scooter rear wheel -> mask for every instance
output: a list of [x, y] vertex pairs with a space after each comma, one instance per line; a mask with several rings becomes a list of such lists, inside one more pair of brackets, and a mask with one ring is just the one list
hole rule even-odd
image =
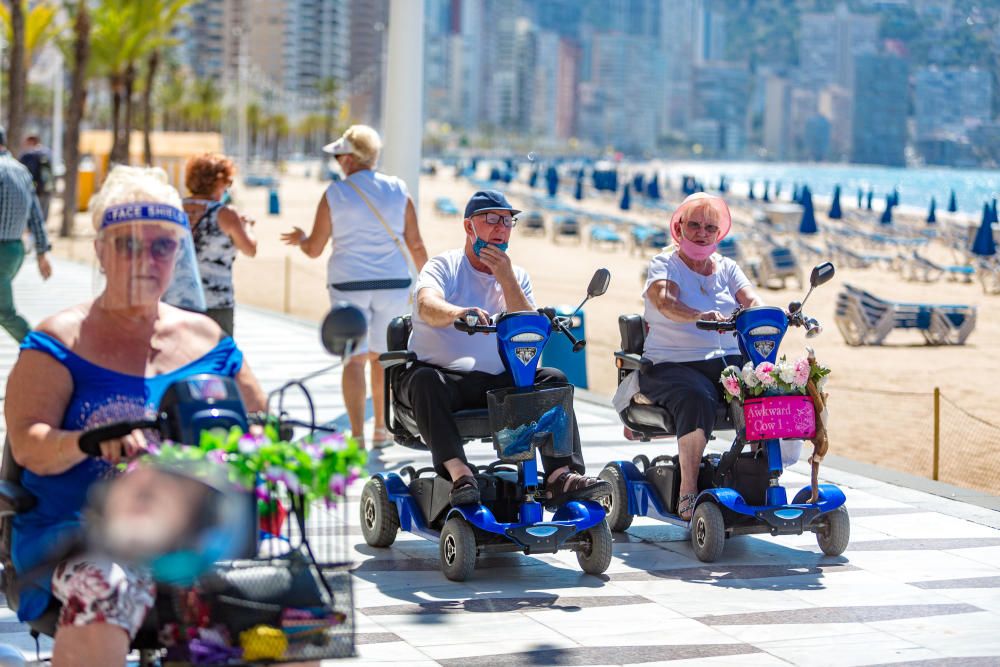
[[826, 520], [826, 526], [816, 531], [817, 541], [819, 546], [826, 556], [840, 556], [846, 549], [850, 539], [850, 520], [846, 506], [841, 506], [823, 516]]
[[447, 520], [441, 533], [439, 548], [442, 571], [446, 577], [453, 581], [465, 581], [472, 573], [475, 567], [477, 552], [475, 533], [472, 527], [461, 517], [456, 516]]
[[360, 505], [360, 516], [362, 532], [366, 542], [369, 546], [382, 548], [390, 546], [395, 540], [400, 526], [397, 510], [393, 502], [389, 498], [387, 489], [383, 480], [379, 477], [372, 477], [366, 484], [362, 493]]
[[600, 502], [606, 513], [606, 520], [611, 532], [623, 532], [631, 526], [634, 517], [628, 513], [627, 484], [621, 472], [616, 466], [608, 465], [599, 473], [599, 478], [610, 483], [612, 488], [611, 493], [603, 497]]
[[610, 565], [612, 555], [613, 541], [612, 534], [606, 520], [588, 529], [581, 536], [581, 545], [577, 553], [578, 564], [586, 574], [597, 575], [604, 573]]
[[725, 525], [723, 515], [716, 502], [706, 501], [698, 505], [693, 514], [690, 525], [692, 546], [698, 559], [703, 562], [714, 562], [721, 556], [725, 545]]

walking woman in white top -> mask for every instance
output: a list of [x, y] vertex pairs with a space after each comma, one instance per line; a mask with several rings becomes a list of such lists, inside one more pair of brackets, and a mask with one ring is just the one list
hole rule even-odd
[[299, 226], [281, 236], [287, 245], [299, 246], [306, 255], [315, 258], [321, 255], [328, 241], [332, 239], [332, 252], [328, 264], [328, 286], [331, 302], [346, 301], [358, 306], [366, 315], [369, 331], [368, 341], [345, 363], [342, 380], [343, 394], [353, 434], [363, 442], [366, 391], [365, 364], [369, 361], [374, 413], [373, 447], [384, 447], [392, 442], [386, 429], [383, 405], [383, 372], [377, 356], [386, 350], [386, 331], [391, 318], [410, 312], [411, 280], [403, 245], [407, 247], [418, 273], [428, 258], [418, 227], [416, 211], [405, 184], [401, 179], [374, 171], [381, 149], [381, 139], [373, 128], [354, 124], [336, 141], [323, 148], [325, 152], [333, 154], [345, 175], [345, 180], [331, 183], [319, 202], [312, 230], [308, 235]]

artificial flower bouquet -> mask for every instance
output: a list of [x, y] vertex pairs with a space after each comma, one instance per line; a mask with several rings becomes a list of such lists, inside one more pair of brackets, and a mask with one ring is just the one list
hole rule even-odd
[[262, 531], [278, 535], [287, 511], [277, 499], [279, 493], [300, 498], [303, 512], [317, 501], [332, 507], [344, 496], [348, 486], [361, 475], [367, 456], [353, 437], [338, 433], [329, 434], [314, 440], [309, 438], [294, 443], [280, 438], [276, 418], [270, 418], [260, 433], [244, 433], [236, 426], [227, 432], [216, 430], [202, 431], [199, 447], [168, 443], [160, 445], [154, 456], [161, 463], [200, 461], [227, 465], [230, 480], [256, 492]]
[[813, 380], [821, 392], [826, 376], [830, 374], [830, 369], [815, 363], [811, 364], [806, 356], [793, 361], [789, 361], [783, 355], [776, 364], [765, 361], [755, 366], [749, 361], [741, 368], [731, 365], [722, 370], [720, 381], [725, 389], [725, 397], [728, 402], [735, 400], [742, 402], [749, 398], [753, 398], [765, 395], [805, 395], [808, 382]]

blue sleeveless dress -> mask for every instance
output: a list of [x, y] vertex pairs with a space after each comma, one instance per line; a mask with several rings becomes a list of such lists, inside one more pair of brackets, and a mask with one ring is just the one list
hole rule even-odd
[[[58, 340], [38, 331], [28, 334], [21, 346], [21, 350], [36, 350], [51, 355], [69, 371], [74, 387], [60, 428], [68, 430], [82, 430], [117, 421], [139, 419], [153, 416], [164, 392], [171, 383], [186, 376], [202, 373], [235, 376], [242, 366], [243, 356], [231, 337], [224, 338], [204, 356], [168, 373], [149, 378], [125, 374], [109, 370], [83, 359]], [[81, 528], [81, 515], [91, 483], [112, 474], [111, 466], [100, 459], [87, 459], [61, 474], [43, 476], [24, 470], [21, 477], [21, 485], [37, 498], [37, 504], [31, 511], [14, 516], [12, 542], [12, 558], [18, 572], [23, 574], [44, 565], [53, 551], [65, 540], [77, 535]], [[39, 618], [50, 602], [50, 576], [44, 576], [24, 587], [19, 600], [18, 617], [23, 621]]]

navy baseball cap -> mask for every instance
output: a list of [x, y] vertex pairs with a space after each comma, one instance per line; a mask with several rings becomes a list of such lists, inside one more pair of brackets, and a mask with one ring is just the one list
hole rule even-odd
[[466, 205], [464, 217], [469, 218], [482, 211], [495, 210], [505, 210], [510, 211], [512, 215], [519, 214], [521, 210], [513, 208], [503, 194], [496, 190], [482, 190], [476, 192], [470, 199]]

